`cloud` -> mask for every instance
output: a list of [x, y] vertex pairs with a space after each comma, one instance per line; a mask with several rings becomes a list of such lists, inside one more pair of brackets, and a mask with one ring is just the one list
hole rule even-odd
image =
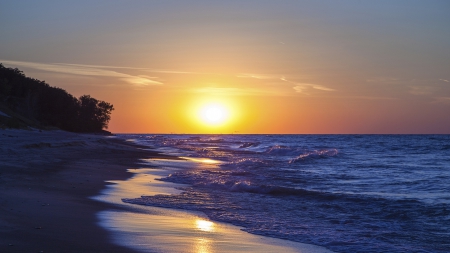
[[294, 92], [302, 93], [306, 90], [314, 89], [324, 91], [335, 91], [335, 89], [330, 88], [320, 85], [305, 83], [298, 83], [297, 85], [292, 88], [296, 91]]
[[194, 72], [186, 71], [170, 70], [153, 69], [144, 69], [150, 72], [158, 73], [175, 74], [215, 74], [213, 73], [208, 73]]
[[450, 83], [450, 81], [445, 79], [438, 79], [441, 81], [445, 82]]
[[279, 78], [281, 79], [280, 80], [290, 83], [295, 84], [297, 83], [288, 80], [283, 76]]
[[371, 83], [386, 84], [397, 84], [404, 83], [405, 81], [398, 78], [390, 77], [376, 77], [374, 78], [368, 79], [365, 81]]
[[106, 69], [107, 68], [121, 68], [125, 69], [128, 67], [121, 67], [101, 66], [89, 65], [69, 64], [55, 63], [51, 64], [43, 63], [28, 62], [16, 61], [0, 60], [3, 63], [15, 66], [31, 68], [44, 71], [60, 73], [76, 75], [85, 76], [97, 76], [117, 78], [124, 81], [137, 86], [162, 85], [163, 83], [154, 80], [148, 77], [140, 75], [132, 75]]
[[59, 65], [73, 66], [89, 68], [98, 68], [115, 69], [124, 69], [141, 70], [148, 70], [145, 68], [127, 67], [121, 66], [100, 65], [79, 64], [78, 64], [60, 63], [53, 63]]
[[325, 91], [336, 91], [333, 89], [329, 88], [319, 85], [317, 85], [309, 84], [312, 85], [312, 88]]
[[355, 99], [372, 100], [395, 100], [399, 98], [389, 97], [385, 97], [369, 96], [349, 96], [347, 97], [343, 97], [341, 98], [350, 99]]
[[428, 95], [433, 93], [434, 89], [430, 87], [424, 86], [411, 86], [410, 89], [409, 93], [413, 94], [414, 95]]
[[335, 91], [335, 89], [330, 88], [320, 85], [316, 84], [304, 83], [299, 83], [288, 80], [287, 80], [284, 76], [280, 78], [280, 80], [296, 85], [292, 88], [298, 93], [301, 93], [308, 94], [303, 91], [310, 89], [310, 88], [323, 91]]
[[[35, 69], [37, 70], [79, 76], [90, 77], [94, 76], [115, 78], [118, 80], [131, 84], [138, 87], [144, 87], [154, 85], [162, 85], [171, 79], [168, 75], [164, 80], [153, 75], [177, 74], [219, 75], [214, 73], [207, 73], [162, 69], [157, 69], [133, 67], [81, 64], [59, 63], [43, 63], [5, 60], [0, 60], [0, 62], [10, 65]], [[295, 93], [300, 93], [308, 95], [314, 90], [330, 92], [335, 90], [318, 84], [304, 83], [299, 83], [291, 81], [280, 75], [269, 75], [250, 73], [241, 73], [232, 75], [238, 78], [249, 78], [261, 80], [270, 80], [270, 84], [266, 83], [261, 84], [260, 87], [247, 87], [243, 88], [229, 87], [222, 88], [210, 87], [189, 89], [188, 92], [217, 94], [226, 95], [258, 95], [281, 96], [287, 96], [292, 95], [292, 91], [289, 91], [286, 86], [281, 87], [277, 84], [275, 88], [275, 83], [280, 84], [280, 81], [287, 83], [292, 84]], [[150, 75], [140, 75], [123, 73], [127, 71], [150, 73]]]
[[311, 95], [307, 93], [305, 93], [305, 90], [308, 88], [305, 86], [297, 85], [299, 86], [295, 86], [292, 88], [296, 91], [294, 92], [301, 93], [305, 94], [307, 95]]
[[435, 101], [434, 99], [433, 103], [447, 104], [450, 104], [450, 97], [435, 97]]
[[73, 66], [77, 66], [91, 68], [96, 68], [117, 69], [125, 69], [136, 70], [140, 70], [157, 73], [178, 74], [213, 74], [211, 73], [204, 73], [198, 72], [182, 71], [176, 70], [158, 69], [144, 68], [132, 67], [116, 66], [104, 65], [97, 65], [77, 64], [57, 63], [56, 64], [62, 65]]
[[246, 78], [263, 79], [280, 79], [280, 77], [278, 76], [273, 76], [257, 74], [243, 73], [239, 74], [238, 73], [237, 77], [242, 78]]
[[284, 95], [274, 90], [265, 90], [253, 88], [248, 88], [242, 89], [244, 88], [226, 87], [200, 87], [202, 88], [198, 88], [190, 89], [191, 92], [196, 93], [202, 93], [218, 95], [240, 96], [249, 95], [254, 95], [252, 96], [259, 95]]

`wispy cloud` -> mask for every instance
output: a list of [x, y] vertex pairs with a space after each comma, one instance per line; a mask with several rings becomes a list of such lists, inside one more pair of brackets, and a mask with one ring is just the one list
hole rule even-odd
[[365, 81], [369, 83], [382, 84], [397, 84], [404, 83], [405, 81], [398, 78], [392, 77], [377, 77], [373, 78], [370, 78]]
[[55, 63], [60, 65], [75, 66], [90, 68], [117, 69], [141, 70], [144, 71], [157, 73], [178, 74], [215, 74], [213, 73], [206, 73], [187, 71], [161, 69], [144, 68], [134, 67], [117, 66], [105, 65], [98, 65], [78, 64], [57, 63]]
[[304, 83], [300, 83], [293, 87], [293, 89], [297, 92], [299, 93], [303, 93], [307, 94], [303, 91], [309, 90], [310, 88], [323, 91], [335, 91], [335, 89], [332, 89], [324, 86], [313, 84]]
[[413, 94], [414, 95], [428, 95], [433, 93], [434, 91], [435, 90], [431, 87], [425, 86], [411, 86], [410, 89], [409, 93]]
[[307, 88], [306, 86], [297, 85], [299, 86], [294, 86], [293, 88], [295, 92], [300, 93], [307, 94], [305, 95], [309, 95], [311, 94], [304, 92], [308, 89]]
[[440, 79], [436, 78], [426, 79], [420, 79], [410, 78], [412, 79], [405, 78], [385, 77], [376, 77], [368, 79], [365, 81], [369, 83], [386, 84], [424, 84], [428, 83], [428, 84], [432, 83], [436, 84], [440, 82], [443, 82], [450, 83], [449, 79]]
[[311, 84], [307, 84], [307, 85], [311, 85], [312, 87], [313, 88], [318, 90], [329, 91], [335, 91], [335, 89], [328, 88], [320, 85]]
[[445, 79], [433, 78], [426, 79], [408, 78], [400, 78], [380, 77], [365, 80], [369, 83], [377, 84], [382, 85], [388, 85], [392, 87], [395, 85], [396, 89], [403, 89], [406, 93], [418, 96], [437, 96], [435, 95], [445, 96], [449, 94], [449, 90], [450, 86], [448, 86], [449, 80]]
[[198, 75], [205, 74], [210, 75], [216, 73], [205, 73], [197, 72], [185, 71], [173, 70], [155, 69], [144, 69], [150, 72], [157, 73], [174, 74], [194, 74], [192, 75], [200, 74]]
[[433, 103], [447, 104], [450, 104], [450, 97], [435, 97], [435, 101], [434, 99]]
[[341, 98], [350, 99], [354, 99], [371, 100], [395, 100], [399, 98], [392, 97], [388, 97], [372, 96], [349, 96], [347, 97], [343, 97]]
[[60, 63], [54, 63], [54, 64], [70, 66], [84, 67], [87, 68], [95, 68], [112, 69], [122, 69], [139, 70], [147, 70], [147, 68], [126, 67], [122, 66], [101, 65], [96, 65], [82, 64], [78, 64]]
[[288, 80], [285, 77], [281, 77], [280, 80], [296, 85], [292, 88], [296, 91], [294, 92], [308, 94], [304, 92], [310, 88], [323, 91], [335, 91], [335, 89], [330, 88], [320, 85], [316, 84], [304, 83], [299, 83]]
[[242, 74], [238, 74], [237, 77], [242, 78], [246, 78], [263, 79], [279, 79], [282, 77], [278, 76], [273, 76], [258, 74], [244, 73], [240, 73]]
[[267, 90], [252, 88], [247, 88], [225, 87], [202, 87], [200, 88], [196, 88], [190, 89], [191, 92], [196, 93], [201, 93], [218, 95], [237, 96], [245, 96], [272, 95], [270, 96], [277, 95], [283, 95], [283, 94], [273, 90]]
[[324, 91], [335, 91], [335, 89], [332, 89], [321, 85], [308, 83], [298, 83], [293, 87], [295, 92], [307, 94], [307, 93], [304, 92], [312, 89]]
[[[78, 64], [64, 63], [45, 63], [18, 61], [4, 60], [0, 59], [0, 62], [13, 66], [29, 68], [43, 71], [89, 77], [93, 76], [114, 78], [141, 88], [153, 85], [162, 85], [171, 80], [170, 74], [187, 74], [210, 75], [219, 75], [216, 73], [206, 73], [177, 70], [163, 69], [157, 69], [134, 67], [103, 65]], [[207, 93], [225, 95], [258, 95], [281, 96], [288, 96], [294, 93], [285, 86], [279, 86], [280, 83], [286, 83], [291, 84], [295, 92], [310, 95], [313, 90], [326, 91], [334, 91], [334, 89], [317, 84], [295, 82], [287, 79], [283, 76], [279, 75], [269, 75], [249, 73], [230, 74], [238, 78], [249, 78], [262, 80], [258, 87], [222, 87], [209, 87], [188, 89], [190, 92], [201, 93]], [[147, 73], [150, 75], [134, 74], [128, 73]]]
[[119, 68], [126, 69], [131, 69], [133, 68], [122, 67], [104, 66], [86, 65], [72, 64], [52, 63], [50, 64], [46, 63], [26, 62], [18, 61], [0, 60], [3, 63], [15, 66], [24, 67], [45, 71], [75, 75], [86, 76], [97, 76], [117, 78], [128, 83], [138, 86], [158, 85], [162, 85], [163, 83], [152, 79], [156, 79], [142, 75], [132, 75], [111, 70], [106, 68], [119, 69]]

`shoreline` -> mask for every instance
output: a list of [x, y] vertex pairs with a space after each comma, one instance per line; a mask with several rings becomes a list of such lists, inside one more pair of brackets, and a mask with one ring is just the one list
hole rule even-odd
[[292, 253], [296, 252], [309, 253], [328, 253], [333, 252], [320, 246], [291, 241], [253, 234], [243, 231], [243, 227], [212, 220], [203, 212], [190, 210], [158, 207], [157, 206], [133, 203], [132, 199], [142, 196], [181, 194], [182, 190], [177, 188], [188, 186], [186, 185], [162, 181], [158, 179], [188, 168], [207, 169], [211, 166], [217, 166], [217, 162], [212, 164], [210, 159], [206, 162], [201, 159], [145, 159], [144, 163], [138, 169], [128, 169], [134, 175], [126, 180], [114, 180], [100, 195], [93, 197], [98, 200], [122, 206], [124, 210], [106, 210], [98, 213], [99, 224], [110, 232], [116, 244], [135, 249], [140, 252], [202, 252], [206, 253], [219, 252], [281, 252]]
[[88, 198], [99, 194], [101, 190], [105, 189], [107, 184], [106, 180], [125, 180], [133, 175], [126, 170], [137, 165], [139, 159], [166, 156], [156, 152], [140, 149], [138, 145], [117, 139], [98, 135], [78, 134], [61, 131], [15, 130], [0, 130], [0, 252], [122, 252], [126, 253], [137, 252], [129, 248], [119, 246], [112, 243], [109, 232], [97, 225], [97, 213], [108, 209], [117, 209], [119, 207]]
[[[322, 247], [255, 235], [242, 231], [240, 227], [209, 220], [205, 215], [186, 210], [169, 209], [125, 203], [121, 201], [123, 197], [139, 197], [146, 194], [176, 194], [180, 191], [173, 188], [180, 185], [154, 180], [158, 177], [167, 176], [168, 172], [187, 166], [200, 166], [199, 161], [181, 160], [177, 157], [153, 151], [148, 147], [113, 137], [56, 131], [22, 130], [0, 130], [0, 233], [0, 252], [60, 252], [64, 253], [81, 252], [103, 252], [124, 253], [161, 251], [166, 252], [184, 252], [189, 248], [188, 252], [233, 252], [240, 251], [263, 252], [330, 252]], [[205, 224], [212, 224], [213, 230], [198, 226], [198, 219]], [[137, 247], [123, 241], [134, 241], [147, 247]], [[139, 177], [145, 180], [143, 184], [135, 181]], [[123, 194], [132, 192], [133, 196]], [[141, 174], [147, 170], [147, 175]]]

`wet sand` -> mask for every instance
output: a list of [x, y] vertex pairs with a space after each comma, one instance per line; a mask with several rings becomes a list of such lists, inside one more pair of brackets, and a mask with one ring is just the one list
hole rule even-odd
[[147, 196], [159, 194], [177, 194], [182, 191], [176, 189], [185, 185], [156, 180], [182, 169], [197, 167], [207, 169], [216, 165], [209, 159], [205, 160], [199, 159], [173, 160], [169, 159], [147, 159], [146, 163], [142, 164], [142, 168], [128, 170], [135, 175], [126, 180], [115, 180], [95, 199], [109, 203], [113, 203], [123, 207], [123, 211], [107, 210], [98, 213], [100, 225], [111, 232], [114, 242], [120, 245], [132, 248], [142, 252], [184, 252], [188, 253], [243, 252], [326, 253], [332, 252], [322, 247], [250, 234], [241, 230], [241, 227], [210, 220], [206, 215], [200, 212], [162, 208], [144, 205], [128, 204], [126, 198], [137, 198], [143, 195]]
[[[129, 204], [122, 202], [122, 198], [136, 198], [142, 195], [163, 194], [178, 194], [178, 190], [174, 189], [177, 185], [155, 180], [170, 173], [170, 168], [181, 169], [185, 166], [199, 166], [198, 161], [180, 160], [112, 137], [76, 134], [59, 131], [0, 130], [0, 252], [136, 252], [200, 252], [204, 253], [223, 252], [329, 252], [322, 247], [253, 235], [241, 231], [239, 227], [212, 221], [200, 213]], [[142, 163], [141, 159], [146, 159], [152, 165]]]
[[136, 252], [131, 249], [112, 244], [110, 236], [107, 231], [98, 226], [96, 214], [104, 210], [118, 210], [110, 204], [93, 200], [88, 197], [98, 194], [105, 186], [105, 180], [115, 180], [124, 179], [132, 175], [125, 171], [134, 165], [140, 158], [159, 157], [157, 153], [140, 149], [126, 142], [103, 136], [73, 134], [61, 131], [0, 130], [0, 252]]

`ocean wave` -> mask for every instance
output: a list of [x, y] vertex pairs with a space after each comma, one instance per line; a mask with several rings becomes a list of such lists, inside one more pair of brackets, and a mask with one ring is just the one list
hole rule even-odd
[[[233, 191], [227, 194], [217, 191], [206, 191], [200, 188], [186, 187], [182, 193], [175, 195], [166, 195], [144, 196], [133, 199], [122, 199], [125, 203], [198, 211], [202, 211], [212, 220], [229, 223], [243, 227], [244, 231], [256, 234], [325, 246], [337, 252], [448, 252], [448, 227], [435, 225], [448, 221], [448, 206], [426, 206], [416, 201], [396, 201], [373, 198], [345, 198], [335, 199], [311, 197], [294, 197], [288, 196], [268, 198], [259, 194], [241, 194], [237, 196]], [[241, 184], [240, 189], [249, 187]], [[408, 238], [420, 238], [420, 240]]]
[[314, 196], [319, 198], [330, 199], [339, 198], [336, 194], [322, 192], [313, 190], [309, 190], [291, 187], [265, 184], [259, 184], [251, 182], [251, 178], [255, 177], [255, 174], [247, 171], [211, 171], [205, 170], [203, 171], [192, 172], [188, 173], [184, 172], [170, 174], [168, 177], [159, 179], [158, 180], [182, 184], [186, 184], [201, 188], [206, 188], [212, 190], [216, 190], [232, 192], [242, 192], [272, 195], [285, 195]]
[[312, 159], [325, 158], [336, 156], [339, 153], [337, 149], [327, 149], [323, 150], [316, 150], [309, 152], [304, 153], [295, 158], [290, 160], [289, 163], [293, 163], [303, 161]]
[[300, 150], [297, 148], [281, 145], [276, 145], [269, 147], [264, 153], [272, 155], [281, 155], [285, 156], [289, 155], [293, 155], [297, 154]]
[[182, 156], [210, 158], [222, 161], [218, 166], [199, 166], [187, 167], [159, 180], [184, 184], [180, 194], [142, 197], [137, 199], [123, 199], [129, 203], [202, 211], [214, 220], [232, 223], [252, 233], [325, 246], [337, 252], [450, 252], [450, 202], [448, 182], [449, 176], [448, 158], [450, 148], [448, 136], [435, 136], [428, 141], [428, 136], [316, 136], [288, 135], [284, 136], [222, 135], [170, 136], [165, 138], [144, 139], [152, 146], [160, 147], [166, 144], [179, 150]]
[[207, 139], [202, 139], [198, 140], [198, 142], [207, 143], [223, 143], [225, 140], [221, 138], [205, 138]]
[[238, 158], [225, 165], [223, 165], [223, 167], [231, 170], [238, 170], [254, 168], [259, 166], [263, 166], [267, 165], [267, 161], [265, 161], [259, 158]]
[[279, 195], [299, 195], [297, 194], [303, 195], [308, 194], [308, 191], [301, 189], [297, 189], [288, 187], [269, 185], [262, 185], [252, 184], [251, 182], [247, 181], [238, 181], [240, 182], [235, 182], [232, 186], [228, 188], [229, 191], [234, 192], [245, 192], [262, 194]]
[[245, 142], [239, 146], [239, 148], [243, 148], [256, 147], [260, 145], [260, 143], [258, 142]]
[[162, 135], [149, 135], [151, 136], [146, 136], [140, 138], [155, 139], [165, 139], [166, 137]]

